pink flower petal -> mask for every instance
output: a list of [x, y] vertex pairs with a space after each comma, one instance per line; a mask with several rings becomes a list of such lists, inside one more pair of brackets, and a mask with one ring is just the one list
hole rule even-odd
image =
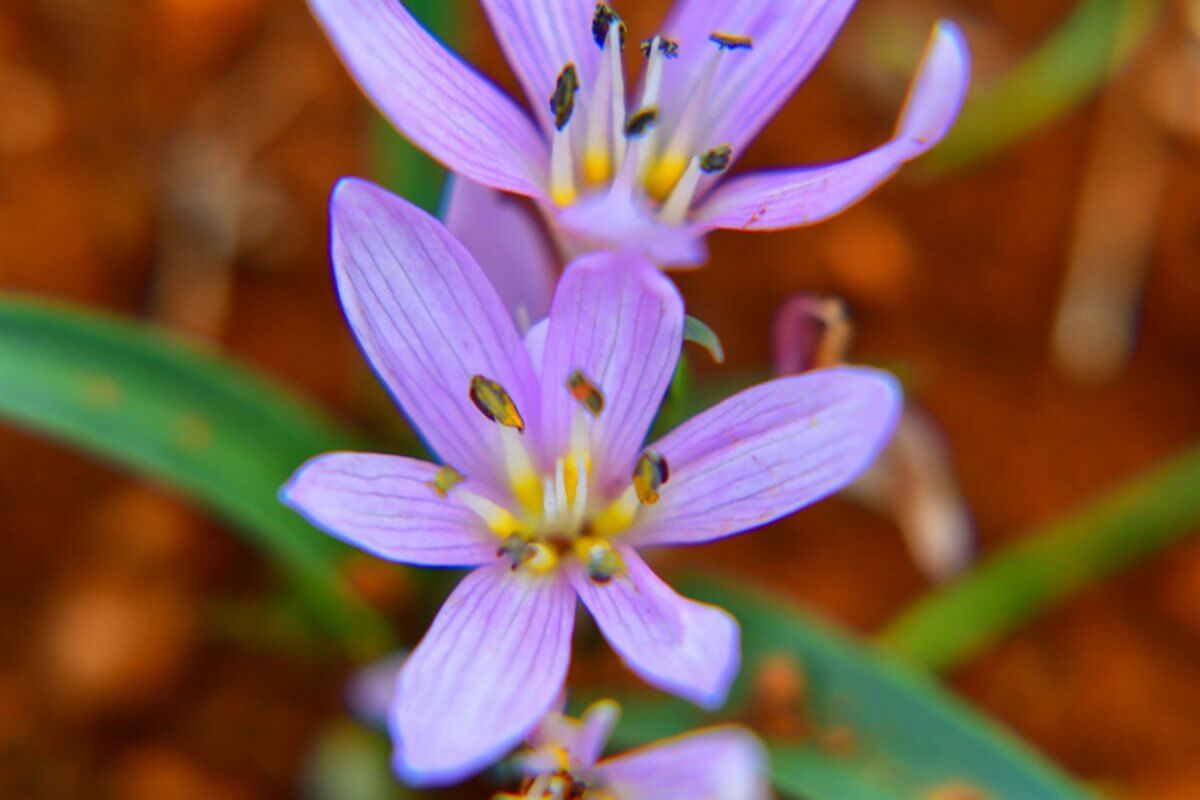
[[842, 488], [867, 468], [892, 434], [902, 401], [895, 381], [885, 373], [867, 369], [837, 368], [778, 379], [746, 390], [686, 422], [652, 446], [668, 463], [669, 479], [661, 488], [658, 503], [642, 510], [626, 540], [637, 546], [704, 542], [748, 530], [785, 516]]
[[485, 529], [479, 517], [456, 500], [452, 494], [440, 497], [431, 485], [439, 468], [434, 464], [404, 457], [361, 453], [331, 453], [314, 458], [301, 467], [281, 492], [281, 499], [322, 530], [357, 547], [387, 560], [422, 566], [475, 566], [495, 559], [498, 539]]
[[540, 399], [537, 379], [524, 345], [498, 295], [471, 256], [439, 222], [411, 204], [365, 181], [346, 179], [335, 190], [332, 205], [334, 267], [342, 303], [355, 334], [372, 365], [421, 434], [442, 459], [469, 478], [507, 492], [500, 427], [476, 409], [470, 398], [471, 379], [478, 374], [502, 384], [526, 420], [536, 424]]
[[969, 53], [960, 30], [952, 23], [944, 21], [937, 26], [893, 139], [879, 148], [849, 160], [829, 165], [755, 173], [723, 181], [697, 211], [696, 221], [705, 227], [750, 230], [774, 230], [819, 222], [847, 209], [892, 176], [902, 165], [926, 153], [946, 135], [961, 107], [969, 80]]
[[624, 547], [619, 549], [627, 570], [607, 583], [596, 583], [579, 570], [572, 572], [571, 581], [605, 637], [630, 668], [650, 684], [683, 697], [707, 709], [715, 709], [723, 703], [740, 664], [740, 632], [736, 621], [724, 610], [681, 597], [659, 578], [631, 548]]
[[601, 762], [597, 771], [607, 787], [626, 800], [770, 800], [766, 749], [755, 736], [744, 728], [728, 726], [693, 733], [654, 744]]
[[455, 172], [484, 185], [533, 197], [543, 197], [548, 150], [545, 139], [525, 112], [486, 79], [458, 59], [421, 26], [399, 0], [310, 0], [311, 8], [363, 90], [398, 129], [423, 150]]
[[551, 131], [553, 118], [548, 101], [555, 88], [557, 77], [567, 63], [574, 63], [584, 88], [590, 89], [597, 70], [600, 50], [592, 38], [592, 19], [595, 6], [594, 0], [481, 0], [501, 47], [520, 82], [545, 131]]
[[567, 387], [568, 376], [578, 370], [597, 386], [604, 397], [604, 408], [592, 426], [591, 448], [595, 481], [610, 492], [616, 483], [628, 484], [634, 463], [672, 377], [682, 347], [684, 317], [682, 300], [675, 286], [650, 263], [634, 254], [591, 254], [572, 263], [565, 272], [552, 305], [542, 370], [544, 426], [548, 457], [566, 453], [574, 417], [583, 411]]
[[448, 198], [443, 218], [447, 227], [475, 258], [519, 326], [525, 327], [547, 317], [560, 263], [535, 209], [527, 200], [484, 187], [458, 176], [450, 176]]
[[512, 571], [506, 560], [476, 569], [456, 587], [400, 673], [391, 722], [398, 774], [408, 782], [421, 785], [447, 784], [463, 779], [492, 763], [525, 738], [554, 705], [562, 689], [568, 666], [576, 600], [569, 584], [560, 575], [538, 576]]

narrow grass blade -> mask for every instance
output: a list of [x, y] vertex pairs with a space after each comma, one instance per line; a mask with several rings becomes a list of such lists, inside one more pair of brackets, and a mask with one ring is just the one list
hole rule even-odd
[[881, 634], [879, 643], [912, 663], [932, 669], [952, 669], [1049, 606], [1085, 586], [1149, 556], [1200, 528], [1200, 448], [1196, 448], [1104, 495], [1102, 499], [1072, 515], [1019, 538], [1017, 543], [999, 552], [973, 572], [918, 601]]
[[85, 310], [18, 297], [0, 297], [0, 417], [60, 439], [179, 490], [221, 514], [293, 579], [312, 612], [349, 644], [372, 648], [385, 640], [383, 624], [342, 583], [337, 568], [344, 546], [316, 531], [276, 499], [279, 487], [304, 460], [319, 452], [346, 447], [355, 439], [291, 396], [226, 359], [179, 340], [165, 331]]

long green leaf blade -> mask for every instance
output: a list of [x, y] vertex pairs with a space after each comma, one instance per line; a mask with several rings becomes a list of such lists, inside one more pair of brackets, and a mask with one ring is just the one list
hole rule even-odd
[[1200, 529], [1200, 448], [1196, 448], [1137, 478], [1076, 513], [1023, 536], [965, 577], [922, 599], [889, 626], [879, 640], [889, 650], [911, 662], [932, 669], [948, 669], [958, 665], [1035, 614], [1090, 583], [1150, 555]]
[[[804, 706], [797, 710], [809, 724], [809, 735], [797, 742], [770, 741], [773, 780], [779, 791], [808, 800], [922, 800], [954, 785], [982, 790], [981, 797], [1062, 800], [1087, 797], [1086, 793], [1006, 733], [942, 690], [924, 674], [890, 659], [869, 646], [854, 642], [784, 601], [715, 579], [685, 581], [681, 589], [685, 594], [729, 609], [742, 624], [744, 664], [730, 707], [744, 710], [750, 684], [768, 660], [784, 658], [800, 666], [805, 687]], [[619, 735], [623, 744], [640, 743], [705, 724], [705, 716], [688, 706], [672, 701], [631, 699], [624, 699], [625, 715]], [[819, 732], [840, 732], [841, 746], [833, 746]]]
[[383, 636], [379, 621], [342, 585], [336, 567], [344, 548], [315, 530], [276, 500], [277, 490], [297, 466], [316, 453], [345, 447], [353, 438], [292, 397], [223, 358], [177, 339], [168, 332], [80, 309], [12, 296], [0, 298], [0, 415], [115, 462], [179, 490], [223, 515], [288, 573], [326, 624], [363, 644]]

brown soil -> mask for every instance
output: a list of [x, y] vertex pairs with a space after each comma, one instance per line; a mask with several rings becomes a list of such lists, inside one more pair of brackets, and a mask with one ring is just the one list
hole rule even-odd
[[[141, 316], [152, 314], [199, 333], [365, 427], [379, 425], [379, 402], [337, 310], [325, 256], [325, 199], [336, 176], [366, 171], [366, 108], [298, 0], [156, 0], [99, 4], [73, 0], [10, 0], [0, 13], [0, 95], [20, 99], [0, 107], [0, 286]], [[1092, 103], [983, 167], [937, 182], [898, 181], [826, 226], [774, 235], [715, 235], [711, 268], [678, 279], [693, 312], [720, 332], [735, 369], [767, 364], [767, 320], [783, 299], [800, 290], [843, 294], [856, 312], [860, 359], [902, 369], [913, 400], [930, 409], [947, 433], [985, 553], [1185, 447], [1200, 434], [1200, 233], [1200, 152], [1183, 137], [1171, 142], [1169, 181], [1145, 293], [1140, 338], [1129, 370], [1102, 387], [1081, 387], [1063, 378], [1049, 358], [1049, 334], [1097, 113]], [[235, 620], [259, 607], [270, 583], [268, 566], [217, 523], [157, 489], [29, 433], [0, 427], [0, 753], [0, 797], [238, 798], [290, 796], [314, 736], [337, 711], [347, 663], [298, 644], [239, 635]], [[1073, 598], [954, 675], [953, 686], [1074, 772], [1129, 798], [1189, 798], [1200, 789], [1200, 545], [1189, 542]], [[839, 500], [808, 510], [766, 531], [688, 552], [680, 560], [729, 567], [769, 584], [863, 632], [878, 628], [927, 588], [890, 523]], [[847, 156], [886, 137], [904, 85], [866, 81], [859, 59], [873, 13], [906, 9], [923, 27], [940, 10], [970, 21], [985, 66], [1021, 52], [1050, 29], [1068, 3], [1016, 4], [988, 0], [864, 2], [829, 59], [748, 156], [746, 164], [782, 164]], [[210, 234], [235, 200], [251, 204], [238, 246], [209, 253]], [[467, 40], [475, 61], [497, 75], [498, 55], [474, 7]], [[405, 589], [368, 564], [361, 577], [393, 608], [407, 607]], [[210, 271], [198, 285], [171, 284], [171, 258], [182, 253]], [[210, 207], [196, 218], [170, 209], [198, 185]], [[259, 141], [242, 161], [224, 137]], [[657, 1], [630, 21], [648, 31]], [[235, 178], [209, 181], [222, 168]]]

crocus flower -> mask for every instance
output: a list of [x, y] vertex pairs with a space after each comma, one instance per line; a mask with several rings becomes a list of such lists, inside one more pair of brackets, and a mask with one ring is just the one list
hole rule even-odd
[[519, 793], [499, 793], [493, 800], [766, 800], [770, 797], [767, 779], [767, 757], [761, 742], [749, 730], [736, 726], [717, 727], [662, 741], [607, 759], [599, 760], [619, 715], [619, 707], [613, 701], [601, 701], [590, 706], [579, 721], [556, 712], [548, 715], [529, 739], [529, 748], [518, 759], [527, 777]]
[[[703, 234], [718, 228], [765, 231], [810, 224], [841, 212], [940, 141], [956, 117], [968, 84], [968, 52], [961, 32], [950, 21], [937, 23], [892, 139], [874, 150], [839, 163], [721, 178], [819, 61], [852, 9], [853, 0], [678, 0], [659, 33], [638, 43], [610, 5], [592, 0], [480, 0], [531, 106], [530, 114], [428, 34], [398, 0], [309, 0], [358, 83], [396, 127], [421, 148], [461, 176], [483, 186], [532, 198], [548, 218], [568, 256], [596, 249], [638, 249], [661, 266], [698, 265], [706, 259]], [[646, 73], [636, 91], [628, 91], [621, 50], [629, 45], [642, 50]]]
[[391, 720], [400, 776], [417, 784], [452, 781], [492, 761], [519, 741], [549, 709], [565, 683], [577, 595], [628, 666], [649, 683], [709, 708], [722, 703], [739, 664], [739, 628], [727, 612], [678, 596], [640, 558], [638, 548], [709, 541], [768, 523], [840, 488], [866, 468], [893, 428], [900, 398], [893, 381], [881, 372], [844, 368], [781, 379], [749, 389], [690, 420], [648, 448], [642, 445], [681, 354], [684, 320], [682, 300], [671, 282], [648, 261], [633, 253], [597, 253], [567, 265], [547, 317], [521, 337], [496, 291], [464, 248], [436, 219], [365, 181], [346, 180], [333, 192], [333, 265], [344, 310], [367, 357], [442, 465], [391, 455], [337, 453], [320, 456], [302, 467], [283, 490], [282, 499], [324, 530], [383, 558], [421, 566], [474, 568], [455, 588], [400, 673]]

